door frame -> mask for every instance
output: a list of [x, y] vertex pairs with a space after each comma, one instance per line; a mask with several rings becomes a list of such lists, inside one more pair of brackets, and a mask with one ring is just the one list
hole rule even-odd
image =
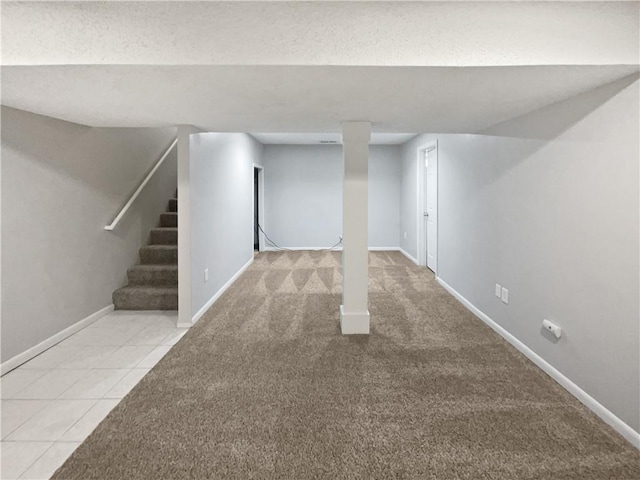
[[[426, 180], [425, 151], [430, 150], [433, 146], [436, 166], [439, 166], [438, 141], [439, 140], [435, 139], [417, 147], [417, 215], [416, 219], [417, 233], [417, 245], [418, 265], [427, 267], [427, 242], [424, 215], [426, 207]], [[438, 275], [438, 248], [437, 248], [439, 233], [439, 194], [438, 189], [439, 179], [438, 168], [436, 171], [436, 226], [436, 263], [435, 274]]]
[[[258, 222], [262, 228], [266, 230], [264, 215], [265, 208], [264, 207], [264, 166], [253, 163], [254, 171], [257, 169], [258, 171]], [[265, 242], [264, 235], [260, 231], [258, 235], [259, 243], [259, 250], [260, 252], [264, 251], [265, 247]], [[252, 243], [253, 241], [253, 219], [252, 222]], [[252, 190], [255, 194], [255, 191], [252, 187]], [[253, 203], [255, 206], [255, 197]], [[252, 184], [253, 182], [253, 174], [252, 176]], [[252, 215], [252, 219], [255, 218]]]

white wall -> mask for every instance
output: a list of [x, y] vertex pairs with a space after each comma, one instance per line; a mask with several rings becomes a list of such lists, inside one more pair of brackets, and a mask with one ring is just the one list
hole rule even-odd
[[[190, 180], [191, 262], [191, 308], [194, 318], [233, 276], [253, 258], [253, 165], [261, 163], [263, 145], [245, 133], [198, 133], [190, 136]], [[209, 268], [209, 282], [204, 282], [204, 271]]]
[[12, 358], [112, 303], [112, 292], [127, 283], [126, 270], [138, 262], [138, 248], [147, 242], [150, 229], [157, 224], [176, 188], [176, 154], [172, 153], [113, 232], [104, 231], [104, 226], [110, 223], [175, 137], [175, 129], [136, 129], [90, 128], [2, 106], [2, 186], [2, 362]]
[[[640, 428], [639, 233], [639, 81], [627, 78], [503, 124], [482, 135], [424, 135], [406, 145], [403, 151], [409, 173], [416, 146], [436, 137], [439, 143], [439, 277], [635, 430]], [[557, 342], [540, 328], [545, 317], [563, 327], [563, 337]], [[411, 202], [414, 180], [407, 174], [403, 179], [403, 204]], [[502, 304], [493, 294], [496, 282], [509, 289], [509, 305]], [[402, 228], [414, 232], [416, 216], [408, 214]]]
[[[265, 223], [264, 227], [270, 238], [280, 246], [290, 248], [326, 248], [336, 244], [342, 232], [342, 200], [344, 171], [342, 145], [266, 145], [265, 150]], [[370, 150], [369, 169], [369, 246], [380, 248], [399, 248], [401, 166], [400, 161], [400, 148], [396, 146], [371, 146]]]

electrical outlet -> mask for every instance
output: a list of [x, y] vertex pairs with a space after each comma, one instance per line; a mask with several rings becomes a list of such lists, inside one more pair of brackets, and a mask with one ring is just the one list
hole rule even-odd
[[560, 338], [562, 333], [561, 327], [558, 326], [545, 319], [543, 321], [543, 328], [551, 333], [557, 337], [555, 338]]
[[495, 296], [499, 298], [501, 298], [502, 290], [502, 286], [496, 283], [495, 286]]
[[501, 299], [503, 303], [508, 304], [509, 302], [509, 290], [504, 287], [502, 287], [501, 294]]
[[209, 271], [207, 267], [204, 271], [204, 282], [208, 282], [209, 278]]
[[404, 232], [404, 239], [407, 239], [407, 232]]

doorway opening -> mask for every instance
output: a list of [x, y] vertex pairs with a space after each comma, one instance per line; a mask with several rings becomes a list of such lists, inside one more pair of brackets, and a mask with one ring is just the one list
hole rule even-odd
[[418, 151], [418, 161], [420, 188], [418, 215], [418, 252], [420, 265], [427, 267], [437, 275], [438, 261], [438, 152], [437, 140], [421, 147]]
[[262, 236], [260, 230], [262, 226], [264, 215], [264, 172], [263, 167], [254, 165], [254, 214], [253, 227], [254, 235], [253, 233], [254, 251], [258, 252], [264, 249]]

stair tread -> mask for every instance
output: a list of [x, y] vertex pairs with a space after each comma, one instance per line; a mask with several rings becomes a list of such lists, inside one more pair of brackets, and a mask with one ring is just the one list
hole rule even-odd
[[165, 287], [143, 286], [125, 286], [115, 291], [114, 293], [121, 292], [126, 293], [131, 292], [153, 294], [178, 294], [178, 287]]
[[178, 264], [138, 264], [128, 269], [133, 271], [134, 269], [143, 270], [178, 270]]
[[179, 229], [176, 227], [155, 227], [151, 229], [153, 230], [166, 231], [176, 231]]
[[177, 244], [151, 244], [141, 247], [142, 249], [161, 250], [175, 250], [179, 247], [178, 246]]

